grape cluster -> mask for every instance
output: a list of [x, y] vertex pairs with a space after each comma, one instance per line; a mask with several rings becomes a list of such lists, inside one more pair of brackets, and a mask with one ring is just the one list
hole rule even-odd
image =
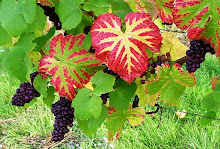
[[56, 27], [56, 30], [61, 30], [62, 27], [61, 22], [58, 15], [57, 15], [55, 11], [55, 7], [45, 6], [44, 6], [39, 3], [37, 5], [41, 7], [44, 11], [44, 14], [49, 17], [49, 20], [53, 22], [55, 27]]
[[52, 133], [52, 141], [60, 141], [64, 139], [64, 137], [65, 133], [69, 132], [68, 126], [71, 127], [73, 126], [74, 113], [74, 109], [71, 105], [72, 101], [69, 100], [64, 97], [60, 97], [60, 100], [58, 101], [54, 104], [52, 104], [52, 108], [51, 110], [55, 117], [55, 120], [54, 129]]
[[166, 53], [166, 55], [157, 56], [156, 58], [152, 57], [149, 58], [148, 69], [152, 75], [153, 74], [154, 74], [156, 70], [155, 68], [158, 66], [160, 66], [164, 63], [166, 63], [170, 64], [170, 53], [168, 53], [170, 52]]
[[189, 72], [195, 72], [199, 67], [200, 69], [200, 65], [205, 59], [205, 54], [208, 52], [212, 53], [210, 54], [215, 54], [215, 52], [213, 48], [208, 44], [201, 40], [194, 40], [190, 42], [190, 48], [187, 52], [186, 50], [186, 55], [189, 56], [189, 57], [186, 62], [186, 68], [188, 71]]
[[13, 104], [11, 105], [20, 106], [24, 106], [26, 102], [27, 103], [28, 103], [35, 97], [39, 97], [40, 95], [40, 93], [36, 90], [35, 89], [33, 85], [32, 86], [35, 77], [37, 76], [38, 72], [35, 72], [31, 74], [30, 73], [31, 83], [28, 81], [20, 84], [20, 88], [17, 89], [15, 94], [13, 95], [11, 103]]

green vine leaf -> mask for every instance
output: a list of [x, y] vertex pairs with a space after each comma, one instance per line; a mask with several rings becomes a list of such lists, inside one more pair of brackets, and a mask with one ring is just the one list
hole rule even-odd
[[107, 109], [103, 104], [102, 109], [102, 110], [99, 118], [97, 119], [95, 118], [91, 118], [87, 120], [82, 121], [78, 119], [78, 124], [81, 129], [82, 129], [85, 134], [89, 136], [95, 133], [97, 130], [105, 120], [107, 115], [108, 115], [108, 113]]
[[29, 56], [29, 52], [37, 45], [31, 42], [35, 39], [35, 38], [34, 34], [22, 34], [19, 40], [18, 41], [6, 56], [5, 58], [4, 56], [4, 62], [3, 60], [4, 69], [11, 75], [9, 76], [14, 76], [22, 82], [24, 82], [28, 79], [26, 77], [28, 74], [28, 78], [29, 77], [31, 66], [32, 64]]
[[31, 32], [42, 31], [45, 27], [46, 23], [46, 19], [47, 21], [45, 14], [44, 16], [44, 12], [42, 8], [38, 7], [36, 9], [36, 15], [34, 20], [32, 24], [30, 24], [26, 30], [26, 32]]
[[0, 24], [0, 46], [6, 45], [7, 44], [11, 44], [12, 43], [12, 39], [8, 32], [1, 26], [1, 22]]
[[171, 104], [175, 106], [179, 106], [180, 102], [179, 99], [186, 87], [190, 87], [195, 85], [195, 77], [194, 73], [187, 73], [182, 70], [180, 65], [176, 63], [170, 69], [170, 66], [166, 64], [162, 65], [162, 67], [157, 67], [157, 76], [156, 80], [155, 80], [148, 82], [148, 85], [147, 90], [149, 94], [156, 94], [158, 91], [160, 94], [160, 99], [164, 100], [167, 104]]
[[50, 108], [52, 108], [52, 103], [53, 103], [55, 99], [55, 94], [54, 96], [55, 90], [53, 86], [51, 86], [47, 88], [47, 96], [45, 97], [44, 95], [43, 100], [43, 102]]
[[17, 1], [13, 0], [2, 0], [0, 16], [0, 20], [1, 24], [6, 31], [10, 33], [9, 34], [15, 37], [17, 37], [20, 35], [27, 29], [28, 25], [32, 24], [34, 21], [36, 13], [36, 2], [32, 0], [22, 0]]
[[101, 71], [97, 72], [91, 79], [91, 83], [95, 84], [96, 87], [94, 88], [93, 93], [94, 95], [99, 96], [102, 94], [112, 91], [113, 91], [114, 81], [115, 83], [115, 77], [111, 75], [105, 73]]
[[100, 97], [95, 95], [91, 96], [90, 93], [91, 91], [89, 89], [85, 88], [81, 89], [80, 89], [78, 93], [72, 103], [72, 107], [73, 106], [75, 111], [74, 113], [76, 117], [80, 120], [86, 120], [93, 117], [97, 119], [98, 119], [101, 113], [102, 105], [102, 101]]
[[50, 38], [54, 35], [55, 31], [55, 27], [51, 27], [53, 28], [50, 28], [49, 32], [45, 35], [39, 37], [32, 41], [37, 44], [37, 45], [34, 50], [35, 51], [39, 52], [42, 48], [46, 46], [46, 44]]
[[191, 1], [179, 0], [174, 2], [174, 8], [173, 13], [174, 17], [174, 21], [177, 27], [188, 31], [188, 35], [187, 35], [189, 39], [194, 40], [201, 39], [210, 44], [215, 49], [217, 57], [218, 56], [220, 56], [220, 29], [219, 25], [220, 19], [220, 10], [219, 12], [220, 6], [220, 0], [211, 0], [213, 1], [207, 0], [193, 0]]
[[99, 68], [100, 62], [92, 53], [90, 53], [81, 47], [83, 41], [85, 37], [83, 34], [76, 36], [70, 35], [66, 36], [59, 34], [51, 40], [50, 45], [49, 56], [45, 56], [41, 59], [39, 67], [39, 72], [44, 75], [51, 75], [52, 77], [51, 82], [55, 88], [56, 91], [58, 91], [60, 96], [65, 97], [70, 100], [74, 98], [76, 93], [75, 89], [80, 88], [84, 88], [84, 85], [88, 83], [90, 79], [96, 72]]
[[[93, 20], [94, 20], [93, 17], [85, 15], [83, 15], [82, 18], [81, 22], [77, 25], [78, 26], [70, 30], [68, 30], [65, 32], [75, 35], [77, 35], [84, 32], [84, 28], [87, 26], [92, 26]], [[90, 47], [91, 45], [91, 40], [90, 42]]]
[[76, 0], [78, 1], [72, 0], [61, 0], [60, 2], [59, 0], [58, 13], [59, 17], [61, 22], [62, 22], [62, 28], [65, 30], [70, 30], [77, 27], [77, 25], [81, 22], [82, 18], [82, 12], [79, 6], [81, 4], [85, 1], [83, 0]]
[[110, 141], [114, 140], [114, 136], [116, 136], [115, 139], [117, 139], [122, 135], [122, 131], [125, 121], [128, 120], [131, 125], [136, 126], [141, 124], [144, 120], [145, 110], [140, 108], [135, 108], [133, 109], [130, 107], [131, 108], [126, 111], [116, 110], [118, 109], [113, 108], [110, 110], [109, 111], [109, 115], [108, 113], [107, 119], [106, 126], [108, 130], [108, 137], [109, 141]]
[[35, 89], [42, 95], [45, 97], [47, 97], [47, 85], [48, 87], [47, 82], [47, 78], [45, 78], [43, 79], [41, 75], [37, 75], [34, 80], [33, 84]]
[[128, 110], [129, 108], [129, 104], [131, 100], [131, 99], [134, 95], [137, 88], [136, 84], [133, 82], [130, 84], [129, 84], [123, 80], [122, 79], [118, 79], [116, 82], [117, 86], [115, 86], [115, 90], [111, 92], [110, 93], [109, 95], [110, 99], [109, 97], [110, 104], [111, 106], [116, 108], [117, 109], [124, 110]]

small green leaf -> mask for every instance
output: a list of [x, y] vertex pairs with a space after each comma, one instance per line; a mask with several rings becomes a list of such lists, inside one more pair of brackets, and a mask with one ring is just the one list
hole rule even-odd
[[86, 120], [93, 117], [98, 119], [100, 115], [102, 107], [102, 101], [100, 97], [96, 96], [90, 96], [90, 90], [86, 88], [82, 88], [84, 89], [80, 89], [78, 93], [75, 97], [75, 98], [72, 103], [73, 108], [74, 106], [75, 112], [74, 111], [75, 115], [79, 120]]
[[29, 25], [33, 23], [35, 18], [36, 12], [36, 2], [33, 0], [21, 0], [17, 1], [13, 0], [2, 0], [0, 16], [0, 20], [4, 29], [9, 32], [12, 36], [17, 37], [23, 33], [28, 26]]
[[[110, 93], [109, 97], [110, 105], [118, 109], [123, 110], [127, 110], [129, 107], [129, 103], [131, 99], [134, 95], [137, 88], [136, 84], [133, 82], [130, 84], [126, 83], [124, 80], [120, 79], [116, 81], [117, 86], [115, 90], [116, 91], [110, 92]], [[119, 86], [117, 85], [120, 84]]]
[[108, 113], [107, 109], [103, 104], [102, 109], [102, 111], [99, 118], [98, 119], [94, 118], [89, 118], [91, 119], [81, 121], [81, 120], [78, 119], [78, 124], [81, 129], [82, 129], [85, 134], [89, 136], [95, 133], [97, 130], [105, 120], [106, 117]]
[[93, 90], [93, 94], [97, 96], [101, 96], [99, 95], [109, 92], [113, 90], [113, 86], [115, 81], [115, 77], [111, 75], [105, 73], [101, 71], [97, 72], [91, 79], [91, 82], [96, 85], [95, 89]]
[[[84, 32], [84, 28], [87, 26], [92, 26], [92, 23], [94, 19], [92, 18], [94, 17], [83, 15], [82, 18], [81, 22], [77, 25], [77, 27], [70, 30], [68, 30], [65, 32], [75, 35], [77, 35]], [[91, 43], [90, 44], [91, 46]]]
[[82, 17], [82, 12], [79, 6], [80, 4], [84, 2], [84, 0], [79, 0], [75, 1], [71, 0], [63, 0], [59, 2], [58, 13], [60, 20], [62, 23], [62, 28], [65, 30], [71, 30], [71, 29], [76, 27], [81, 21]]
[[46, 15], [45, 17], [44, 12], [42, 8], [38, 7], [36, 9], [36, 15], [33, 23], [27, 27], [29, 28], [26, 29], [26, 31], [30, 32], [41, 31], [43, 30], [46, 24]]
[[90, 31], [88, 35], [87, 34], [83, 42], [82, 47], [83, 48], [87, 50], [89, 50], [91, 46], [91, 36]]
[[162, 65], [162, 67], [157, 67], [157, 76], [156, 80], [152, 81], [150, 81], [147, 88], [147, 92], [152, 95], [153, 94], [157, 94], [155, 93], [159, 92], [161, 96], [160, 97], [161, 99], [166, 101], [166, 103], [171, 104], [177, 106], [179, 106], [180, 102], [179, 99], [182, 94], [187, 86], [190, 87], [195, 85], [195, 77], [193, 73], [187, 73], [183, 71], [180, 67], [182, 67], [178, 64], [174, 64], [171, 69], [170, 66], [165, 64], [166, 65]]
[[37, 44], [37, 45], [34, 50], [35, 51], [39, 51], [44, 47], [45, 47], [46, 44], [51, 37], [53, 37], [53, 36], [55, 32], [55, 27], [52, 27], [52, 29], [51, 27], [48, 33], [49, 34], [44, 35], [39, 37], [32, 41]]
[[108, 113], [107, 109], [103, 104], [102, 106], [102, 110], [100, 115], [98, 119], [94, 118], [90, 118], [88, 121], [88, 128], [91, 130], [97, 130], [97, 128], [99, 128], [103, 122], [104, 122], [106, 117]]
[[88, 136], [92, 135], [92, 134], [96, 133], [97, 130], [93, 130], [88, 128], [88, 121], [87, 120], [83, 120], [77, 119], [78, 124], [81, 130], [83, 130], [84, 133]]
[[55, 97], [54, 93], [55, 93], [54, 87], [52, 86], [50, 86], [47, 90], [47, 97], [43, 97], [43, 102], [50, 108], [52, 108], [52, 104], [54, 101]]
[[123, 19], [128, 13], [132, 12], [132, 11], [128, 3], [123, 0], [112, 0], [112, 5], [111, 10], [112, 8], [112, 13], [117, 15], [118, 16]]
[[37, 75], [34, 80], [33, 84], [35, 89], [42, 95], [45, 97], [47, 97], [47, 78], [44, 79], [43, 80], [41, 75]]
[[25, 103], [25, 104], [23, 108], [25, 108], [25, 109], [31, 106], [36, 102], [37, 102], [37, 98], [33, 98], [29, 103]]
[[29, 51], [30, 51], [34, 48], [36, 44], [33, 44], [32, 42], [35, 37], [33, 34], [22, 34], [22, 35], [18, 41], [7, 55], [4, 60], [3, 63], [5, 70], [11, 75], [9, 76], [14, 76], [18, 78], [21, 82], [25, 82], [27, 80], [26, 77], [30, 73], [31, 63], [32, 65], [29, 55]]

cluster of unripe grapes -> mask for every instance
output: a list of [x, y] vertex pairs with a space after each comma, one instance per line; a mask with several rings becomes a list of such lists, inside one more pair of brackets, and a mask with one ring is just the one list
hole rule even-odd
[[190, 47], [188, 51], [186, 51], [186, 55], [189, 56], [189, 57], [186, 62], [186, 68], [188, 71], [189, 72], [195, 72], [199, 67], [200, 69], [200, 65], [204, 60], [205, 62], [205, 54], [208, 52], [212, 53], [210, 54], [215, 54], [215, 52], [213, 48], [208, 44], [201, 40], [194, 40], [190, 42]]
[[168, 51], [164, 56], [164, 54], [160, 56], [155, 57], [153, 56], [149, 58], [148, 63], [148, 70], [151, 74], [155, 74], [156, 68], [158, 66], [160, 66], [165, 63], [168, 64], [170, 64], [170, 54]]
[[[155, 74], [156, 70], [156, 67], [159, 66], [160, 66], [165, 63], [166, 64], [170, 64], [170, 54], [168, 51], [167, 53], [162, 55], [156, 56], [154, 56], [154, 55], [149, 58], [148, 61], [148, 67], [147, 72], [145, 72], [139, 77], [142, 78], [145, 76], [147, 77], [145, 78], [150, 78], [151, 76], [151, 74]], [[144, 84], [146, 80], [144, 79], [142, 79], [141, 82], [141, 84]]]

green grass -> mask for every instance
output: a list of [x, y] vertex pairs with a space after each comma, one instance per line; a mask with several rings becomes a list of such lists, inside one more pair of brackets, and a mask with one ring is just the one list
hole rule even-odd
[[[184, 148], [209, 149], [216, 149], [220, 148], [220, 121], [213, 121], [206, 127], [201, 126], [199, 123], [199, 117], [187, 114], [185, 118], [181, 119], [177, 117], [174, 111], [167, 110], [163, 110], [160, 122], [160, 115], [155, 113], [155, 119], [152, 116], [146, 115], [144, 123], [138, 126], [131, 128], [131, 126], [126, 122], [123, 132], [123, 136], [116, 141], [110, 142], [106, 142], [107, 135], [107, 131], [103, 124], [97, 133], [90, 137], [85, 136], [81, 131], [76, 124], [74, 126], [71, 132], [62, 142], [54, 143], [50, 142], [50, 135], [53, 129], [53, 116], [48, 107], [40, 100], [31, 107], [26, 109], [15, 107], [10, 104], [12, 96], [16, 89], [16, 87], [10, 87], [6, 76], [3, 72], [0, 76], [0, 119], [4, 119], [4, 122], [0, 123], [0, 144], [4, 145], [8, 148], [47, 148], [76, 148], [79, 146], [83, 148], [112, 148], [112, 146], [115, 148], [146, 148], [155, 149], [160, 148], [164, 149], [171, 148], [186, 149]], [[185, 109], [189, 112], [201, 114], [205, 114], [204, 106], [202, 102], [202, 97], [206, 95], [211, 86], [210, 82], [212, 76], [220, 76], [220, 66], [215, 56], [207, 55], [206, 60], [201, 66], [201, 67], [196, 73], [197, 85], [186, 89], [181, 99], [181, 104], [179, 108], [180, 110]], [[154, 107], [146, 107], [150, 111], [155, 109]], [[161, 105], [175, 109], [174, 107], [165, 105], [161, 104]], [[219, 112], [217, 117], [220, 117]], [[156, 127], [160, 124], [159, 128]]]

